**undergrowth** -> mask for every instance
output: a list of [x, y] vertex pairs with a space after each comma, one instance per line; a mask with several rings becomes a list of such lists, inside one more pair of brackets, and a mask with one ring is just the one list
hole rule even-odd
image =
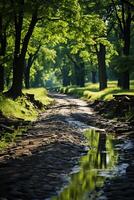
[[18, 129], [13, 132], [14, 133], [9, 133], [7, 132], [2, 135], [0, 139], [0, 151], [5, 149], [11, 144], [15, 143], [17, 139], [20, 139], [22, 135], [22, 133], [27, 129], [25, 128], [26, 129], [22, 128], [18, 128]]
[[[34, 94], [34, 99], [39, 101], [40, 102], [44, 105], [43, 109], [45, 109], [45, 107], [53, 102], [53, 99], [49, 97], [48, 98], [48, 93], [46, 89], [42, 88], [36, 88], [38, 89], [33, 89], [23, 90], [24, 95], [21, 97], [19, 97], [15, 100], [13, 100], [4, 96], [5, 95], [0, 94], [0, 116], [4, 115], [6, 120], [6, 118], [13, 118], [22, 119], [28, 121], [34, 121], [37, 119], [39, 111], [39, 109], [37, 109], [37, 106], [33, 105], [33, 102], [30, 102], [26, 96], [26, 93], [33, 94]], [[0, 151], [4, 150], [5, 149], [11, 144], [12, 144], [19, 138], [21, 138], [21, 136], [24, 130], [24, 128], [20, 128], [18, 126], [18, 129], [11, 133], [1, 131], [0, 138]], [[27, 128], [27, 127], [25, 128], [26, 130]]]

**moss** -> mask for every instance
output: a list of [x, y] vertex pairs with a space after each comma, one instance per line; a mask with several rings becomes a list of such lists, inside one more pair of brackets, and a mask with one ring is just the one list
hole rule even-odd
[[[38, 111], [31, 102], [27, 100], [25, 96], [20, 97], [15, 100], [14, 100], [7, 98], [1, 94], [0, 97], [0, 110], [3, 114], [4, 116], [14, 118], [18, 118], [26, 120], [33, 121], [37, 119], [38, 115]], [[24, 90], [24, 93], [28, 93], [33, 94], [35, 95], [35, 99], [40, 101], [41, 102], [45, 105], [50, 105], [48, 104], [52, 103], [53, 99], [49, 97], [48, 96], [47, 90], [43, 88], [36, 88], [38, 89], [34, 89]]]
[[25, 93], [34, 94], [35, 100], [39, 100], [42, 104], [46, 105], [46, 106], [53, 102], [53, 99], [48, 96], [48, 91], [44, 88], [33, 88], [31, 89], [26, 89], [22, 91]]
[[8, 133], [8, 132], [3, 134], [3, 136], [1, 136], [0, 141], [0, 151], [5, 149], [11, 144], [15, 143], [17, 139], [20, 139], [22, 135], [23, 132], [26, 131], [27, 128], [19, 128], [12, 133]]

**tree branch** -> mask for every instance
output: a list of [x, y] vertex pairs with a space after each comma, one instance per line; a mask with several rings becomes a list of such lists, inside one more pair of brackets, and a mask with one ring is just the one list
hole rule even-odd
[[115, 4], [114, 0], [111, 0], [113, 4], [115, 11], [117, 19], [119, 23], [120, 28], [122, 33], [124, 34], [124, 32], [121, 20], [118, 14], [117, 8]]
[[37, 9], [36, 9], [32, 16], [32, 18], [27, 32], [24, 38], [22, 47], [21, 52], [21, 54], [24, 58], [27, 50], [27, 49], [30, 38], [33, 32], [35, 26], [38, 20], [37, 15]]

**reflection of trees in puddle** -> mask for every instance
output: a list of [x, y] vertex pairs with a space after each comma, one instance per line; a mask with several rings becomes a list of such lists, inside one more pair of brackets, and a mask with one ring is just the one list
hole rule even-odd
[[114, 150], [113, 145], [113, 136], [111, 135], [101, 134], [97, 132], [94, 130], [89, 130], [84, 133], [87, 138], [88, 143], [91, 148], [86, 156], [84, 156], [80, 159], [80, 163], [81, 169], [78, 173], [72, 175], [70, 184], [65, 188], [61, 194], [57, 197], [52, 198], [52, 200], [87, 200], [89, 192], [94, 191], [97, 187], [102, 187], [107, 176], [112, 169], [116, 163], [117, 159], [117, 155]]

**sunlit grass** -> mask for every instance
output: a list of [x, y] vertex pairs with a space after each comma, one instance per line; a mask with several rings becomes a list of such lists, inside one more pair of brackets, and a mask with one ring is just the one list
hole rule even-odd
[[5, 97], [2, 95], [0, 95], [0, 110], [3, 114], [4, 115], [8, 117], [19, 118], [26, 120], [28, 120], [32, 121], [36, 119], [38, 114], [38, 113], [31, 102], [28, 101], [25, 97], [21, 97], [20, 99], [20, 97], [15, 100], [10, 99]]
[[[38, 111], [31, 102], [27, 100], [25, 96], [20, 97], [15, 100], [13, 100], [9, 98], [7, 98], [1, 94], [0, 97], [0, 110], [3, 114], [4, 115], [8, 117], [14, 118], [18, 118], [26, 120], [32, 121], [36, 120], [38, 115]], [[48, 96], [47, 90], [43, 88], [36, 88], [38, 89], [34, 89], [24, 90], [24, 93], [28, 93], [33, 94], [35, 95], [35, 99], [40, 101], [45, 105], [46, 105], [50, 104], [53, 100], [49, 97]]]
[[5, 149], [11, 144], [15, 143], [17, 139], [21, 138], [23, 131], [25, 131], [26, 127], [25, 129], [23, 128], [15, 130], [13, 133], [7, 133], [9, 132], [5, 133], [3, 134], [5, 135], [1, 136], [0, 143], [0, 151]]
[[53, 99], [48, 96], [48, 91], [44, 88], [33, 88], [31, 89], [26, 89], [22, 91], [25, 93], [34, 94], [35, 99], [38, 100], [43, 104], [47, 106], [48, 105], [53, 102]]
[[108, 88], [104, 90], [100, 91], [99, 90], [99, 85], [98, 83], [94, 84], [91, 83], [87, 83], [85, 87], [81, 87], [73, 86], [63, 87], [61, 88], [61, 92], [69, 94], [73, 94], [79, 96], [77, 97], [82, 97], [88, 100], [109, 100], [113, 98], [113, 95], [127, 94], [128, 95], [134, 95], [134, 81], [131, 81], [131, 85], [130, 90], [123, 90], [117, 87], [117, 82], [115, 81], [111, 81], [109, 82], [108, 83]]
[[[16, 99], [17, 100], [13, 100], [9, 98], [7, 98], [1, 94], [0, 95], [0, 110], [4, 116], [12, 118], [17, 118], [30, 121], [33, 121], [37, 119], [39, 111], [38, 110], [26, 97], [25, 95]], [[16, 140], [16, 139], [20, 138], [24, 129], [20, 128], [22, 129], [15, 130], [13, 133], [9, 133], [7, 132], [0, 136], [0, 151], [6, 149], [9, 145], [14, 143]], [[23, 93], [27, 93], [34, 94], [35, 99], [40, 101], [41, 102], [46, 106], [53, 102], [53, 99], [49, 97], [48, 98], [48, 93], [46, 89], [42, 88], [36, 88], [38, 89], [34, 89], [24, 90]]]

